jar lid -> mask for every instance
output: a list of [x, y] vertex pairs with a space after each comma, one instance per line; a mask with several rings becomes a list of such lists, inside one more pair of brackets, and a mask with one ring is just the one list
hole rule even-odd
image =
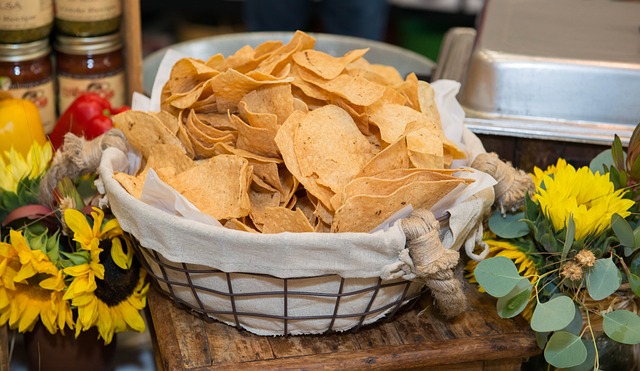
[[55, 38], [54, 47], [57, 51], [68, 54], [80, 55], [93, 54], [99, 54], [108, 53], [122, 48], [122, 42], [119, 32], [111, 34], [93, 37], [75, 37], [58, 34]]
[[12, 44], [0, 44], [0, 61], [5, 62], [17, 62], [39, 58], [47, 55], [50, 53], [51, 49], [48, 38], [45, 38], [31, 42]]

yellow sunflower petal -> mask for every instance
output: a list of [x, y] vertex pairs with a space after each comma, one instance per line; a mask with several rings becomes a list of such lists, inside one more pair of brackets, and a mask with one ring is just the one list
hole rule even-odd
[[131, 248], [127, 248], [126, 252], [124, 251], [122, 246], [121, 239], [115, 237], [112, 241], [111, 256], [116, 265], [121, 268], [126, 270], [130, 268], [133, 261], [133, 252]]

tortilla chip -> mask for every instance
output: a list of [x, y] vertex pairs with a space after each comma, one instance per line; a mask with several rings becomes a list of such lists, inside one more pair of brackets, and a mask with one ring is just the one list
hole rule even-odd
[[314, 232], [314, 229], [311, 225], [303, 212], [299, 209], [293, 210], [293, 211], [283, 207], [267, 207], [265, 212], [266, 221], [261, 232], [269, 234], [287, 232]]
[[247, 160], [235, 155], [218, 155], [191, 168], [165, 181], [196, 206], [201, 212], [210, 215], [219, 220], [234, 218], [240, 218], [248, 215], [250, 211], [249, 184], [252, 172]]

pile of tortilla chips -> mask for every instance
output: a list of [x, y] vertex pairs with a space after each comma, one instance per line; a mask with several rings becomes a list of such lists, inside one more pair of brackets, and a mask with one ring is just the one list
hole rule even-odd
[[132, 195], [139, 198], [148, 169], [153, 168], [162, 180], [179, 192], [203, 212], [216, 218], [229, 228], [265, 233], [292, 232], [369, 232], [406, 205], [416, 208], [429, 208], [458, 185], [471, 180], [452, 176], [451, 161], [466, 156], [444, 137], [431, 86], [410, 73], [404, 80], [394, 67], [368, 63], [364, 56], [368, 49], [354, 50], [338, 58], [313, 49], [315, 38], [297, 31], [289, 42], [269, 41], [256, 47], [244, 46], [231, 56], [215, 55], [206, 61], [185, 57], [174, 64], [161, 98], [162, 112], [128, 111], [113, 117], [115, 126], [125, 132], [132, 146], [140, 152], [145, 166], [135, 177], [119, 172], [115, 177]]

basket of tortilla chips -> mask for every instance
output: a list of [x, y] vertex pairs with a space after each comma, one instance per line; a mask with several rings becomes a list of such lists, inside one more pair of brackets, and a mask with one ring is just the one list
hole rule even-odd
[[263, 335], [309, 334], [352, 329], [392, 314], [424, 291], [427, 283], [439, 279], [452, 285], [435, 297], [443, 312], [457, 313], [465, 307], [451, 309], [451, 295], [460, 295], [459, 284], [452, 275], [461, 245], [472, 245], [481, 231], [482, 217], [493, 202], [493, 178], [466, 166], [475, 153], [484, 150], [475, 136], [460, 126], [448, 137], [445, 121], [456, 121], [435, 103], [442, 94], [412, 74], [402, 77], [393, 67], [368, 63], [365, 49], [357, 49], [337, 57], [314, 49], [314, 37], [298, 31], [287, 41], [277, 40], [240, 48], [233, 56], [213, 55], [206, 61], [185, 56], [172, 63], [171, 71], [162, 87], [159, 111], [132, 110], [114, 116], [114, 126], [125, 133], [132, 151], [128, 153], [109, 148], [104, 152], [99, 170], [109, 202], [123, 229], [137, 238], [141, 245], [139, 256], [160, 290], [181, 304], [200, 314]]

